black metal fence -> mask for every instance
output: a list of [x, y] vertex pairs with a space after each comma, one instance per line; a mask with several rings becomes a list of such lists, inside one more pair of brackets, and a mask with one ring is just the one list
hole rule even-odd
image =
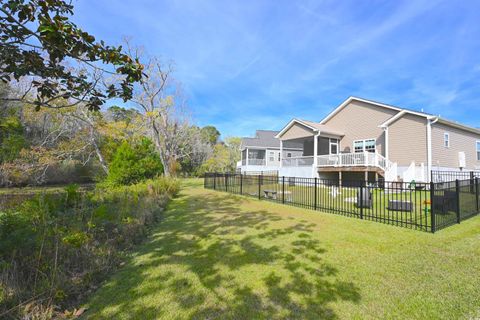
[[417, 183], [389, 182], [381, 181], [368, 184], [364, 181], [355, 181], [347, 186], [339, 184], [338, 180], [329, 180], [313, 178], [263, 176], [244, 175], [229, 173], [206, 173], [204, 181], [204, 188], [217, 190], [295, 206], [390, 224], [424, 231], [433, 232], [464, 220], [479, 213], [479, 178], [446, 183]]

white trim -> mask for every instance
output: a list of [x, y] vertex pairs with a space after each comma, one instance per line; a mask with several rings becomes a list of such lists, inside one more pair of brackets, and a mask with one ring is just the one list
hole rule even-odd
[[[374, 141], [375, 149], [375, 153], [377, 152], [376, 139], [374, 138], [370, 138], [366, 139], [358, 139], [353, 141], [353, 148], [352, 153], [360, 153], [365, 152], [369, 152], [371, 151], [367, 151], [365, 147], [365, 142], [368, 141], [372, 140]], [[359, 141], [363, 142], [362, 152], [356, 152], [355, 147], [355, 142], [361, 142]]]
[[280, 167], [282, 167], [283, 159], [283, 142], [284, 141], [280, 140]]
[[390, 118], [379, 126], [380, 127], [382, 128], [386, 128], [392, 123], [403, 116], [406, 112], [407, 111], [403, 110], [401, 111], [392, 117]]
[[438, 122], [448, 126], [463, 130], [471, 132], [476, 134], [480, 134], [480, 129], [475, 128], [466, 126], [462, 124], [457, 123], [447, 120], [438, 118]]
[[424, 117], [430, 117], [430, 115], [424, 113], [412, 111], [393, 106], [361, 98], [352, 96], [350, 96], [336, 108], [330, 113], [321, 121], [320, 120], [320, 124], [324, 124], [350, 103], [351, 102], [355, 100], [356, 101], [362, 102], [366, 103], [371, 104], [385, 108], [401, 112], [402, 111]]
[[294, 118], [275, 136], [275, 138], [280, 139], [283, 134], [287, 131], [296, 123], [300, 124], [310, 129], [315, 132], [318, 132], [319, 130], [309, 125], [298, 119]]
[[438, 117], [434, 118], [427, 118], [427, 173], [428, 171], [427, 178], [427, 182], [431, 182], [432, 161], [432, 125], [436, 123], [439, 119]]
[[449, 148], [451, 147], [450, 137], [450, 133], [448, 132], [444, 132], [443, 147], [448, 149]]
[[[248, 145], [250, 146], [246, 146], [240, 149], [242, 151], [248, 148], [263, 149], [269, 149], [278, 150], [280, 149], [276, 147], [272, 147], [256, 146], [252, 146]], [[302, 148], [293, 148], [289, 147], [291, 148], [284, 148], [284, 150], [286, 150], [301, 151], [304, 149]]]
[[384, 128], [385, 140], [385, 158], [388, 162], [389, 160], [389, 128], [387, 127]]

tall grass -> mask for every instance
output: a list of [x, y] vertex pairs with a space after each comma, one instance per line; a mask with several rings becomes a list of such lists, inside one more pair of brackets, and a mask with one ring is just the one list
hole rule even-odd
[[159, 220], [163, 209], [168, 201], [178, 190], [178, 182], [171, 179], [159, 178], [134, 185], [114, 188], [99, 187], [92, 191], [84, 193], [78, 192], [78, 186], [69, 186], [60, 194], [43, 194], [26, 201], [15, 208], [0, 212], [0, 318], [7, 317], [54, 317], [63, 310], [70, 309], [85, 297], [92, 293], [103, 279], [118, 266], [128, 249], [144, 239], [150, 225]]

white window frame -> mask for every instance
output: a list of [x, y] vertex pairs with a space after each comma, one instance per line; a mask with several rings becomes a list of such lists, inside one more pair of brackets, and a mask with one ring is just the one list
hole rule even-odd
[[275, 162], [275, 151], [268, 151], [268, 158], [269, 162]]
[[476, 143], [476, 149], [477, 161], [480, 161], [480, 140], [477, 140]]
[[[364, 139], [354, 140], [353, 143], [353, 153], [361, 153], [366, 152], [370, 152], [372, 151], [367, 151], [365, 146], [367, 141], [373, 141], [374, 143], [374, 148], [373, 153], [375, 153], [377, 151], [376, 146], [376, 139], [374, 138], [370, 138], [368, 139]], [[358, 142], [362, 142], [362, 150], [357, 152], [355, 148], [355, 144]]]
[[[340, 143], [339, 139], [330, 138], [329, 141], [329, 154], [339, 154], [340, 144]], [[337, 149], [337, 151], [336, 153], [332, 153], [332, 145], [336, 145]]]
[[445, 148], [450, 148], [451, 145], [450, 140], [450, 134], [449, 132], [445, 132], [444, 135], [444, 143], [443, 143]]

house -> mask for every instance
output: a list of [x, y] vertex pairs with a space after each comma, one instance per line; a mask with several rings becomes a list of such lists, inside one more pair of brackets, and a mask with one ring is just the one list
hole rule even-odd
[[[282, 155], [279, 164], [279, 175], [289, 176], [312, 177], [340, 180], [363, 180], [372, 181], [381, 177], [388, 181], [407, 181], [429, 182], [431, 170], [451, 171], [480, 169], [480, 129], [469, 127], [434, 115], [389, 105], [356, 97], [350, 97], [319, 122], [296, 119], [292, 119], [275, 137], [279, 142], [279, 154]], [[283, 150], [288, 150], [287, 145], [301, 146], [301, 151], [290, 157], [285, 157]]]
[[280, 165], [281, 159], [296, 158], [303, 154], [303, 145], [294, 141], [286, 141], [283, 145], [283, 155], [280, 154], [280, 140], [275, 137], [280, 131], [261, 130], [257, 130], [254, 138], [247, 137], [241, 138], [241, 159], [237, 164], [237, 170], [238, 170], [244, 173], [263, 172], [273, 171], [278, 172]]

